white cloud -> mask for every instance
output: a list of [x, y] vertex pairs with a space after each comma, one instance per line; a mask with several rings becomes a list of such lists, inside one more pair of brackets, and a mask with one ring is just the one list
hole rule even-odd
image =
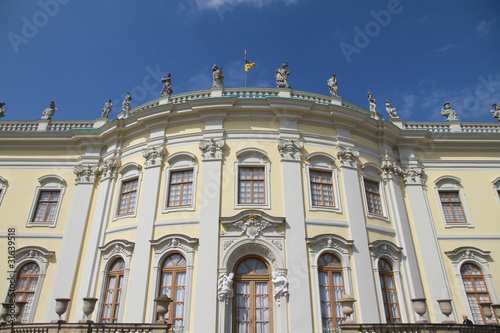
[[413, 113], [413, 107], [415, 106], [416, 102], [416, 96], [413, 94], [405, 92], [404, 92], [400, 94], [400, 97], [403, 102], [402, 106], [397, 108], [398, 116], [401, 118], [409, 118], [412, 113]]
[[455, 46], [457, 45], [450, 43], [446, 45], [438, 49], [437, 48], [437, 52], [446, 52], [457, 47]]
[[495, 19], [493, 19], [489, 21], [484, 20], [480, 22], [476, 25], [476, 31], [480, 36], [484, 36], [488, 34], [490, 32], [490, 28], [494, 25], [495, 21]]

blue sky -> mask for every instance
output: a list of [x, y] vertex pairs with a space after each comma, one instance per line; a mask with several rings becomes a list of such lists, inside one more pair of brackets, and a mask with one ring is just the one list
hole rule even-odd
[[103, 105], [110, 98], [115, 106], [109, 117], [114, 118], [119, 111], [125, 92], [130, 91], [133, 98], [132, 107], [157, 98], [161, 89], [161, 76], [171, 72], [174, 94], [211, 88], [211, 65], [216, 64], [223, 67], [226, 88], [244, 86], [243, 55], [246, 48], [249, 60], [258, 63], [248, 73], [248, 86], [276, 87], [274, 73], [283, 60], [289, 62], [289, 82], [293, 89], [328, 94], [326, 81], [333, 72], [337, 74], [340, 97], [368, 109], [367, 90], [371, 90], [378, 105], [377, 110], [387, 119], [384, 102], [388, 98], [404, 120], [446, 120], [439, 114], [444, 102], [449, 102], [461, 121], [496, 121], [490, 113], [492, 103], [500, 101], [500, 0], [467, 1], [463, 0], [200, 0], [151, 0], [145, 1], [117, 0], [42, 0], [38, 1], [2, 0], [0, 4], [0, 102], [6, 103], [6, 117], [1, 120], [33, 120], [39, 118], [52, 99], [58, 109], [53, 119], [93, 119], [100, 116]]

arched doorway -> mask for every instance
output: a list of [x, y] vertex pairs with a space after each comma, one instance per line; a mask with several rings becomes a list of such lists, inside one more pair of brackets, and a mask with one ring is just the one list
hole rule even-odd
[[252, 256], [253, 257], [246, 257], [237, 263], [235, 271], [234, 283], [233, 316], [233, 332], [238, 333], [273, 333], [272, 289], [270, 269], [266, 262], [260, 258]]

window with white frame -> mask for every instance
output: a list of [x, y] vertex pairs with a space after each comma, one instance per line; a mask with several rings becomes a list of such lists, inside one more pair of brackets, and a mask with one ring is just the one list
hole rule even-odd
[[440, 204], [443, 219], [446, 226], [472, 226], [472, 222], [465, 203], [465, 197], [463, 189], [460, 183], [460, 179], [452, 176], [439, 177], [435, 182], [436, 186], [435, 190]]
[[317, 210], [340, 211], [340, 202], [337, 179], [337, 170], [332, 166], [335, 160], [332, 156], [322, 153], [313, 153], [306, 158], [309, 162], [306, 166], [306, 171], [309, 182], [309, 210]]
[[118, 183], [119, 187], [117, 193], [115, 214], [114, 218], [134, 217], [136, 215], [138, 202], [141, 176], [141, 172], [142, 167], [136, 163], [128, 163], [120, 168], [119, 172], [121, 176]]
[[336, 326], [340, 324], [345, 320], [345, 316], [342, 311], [340, 300], [345, 293], [343, 273], [342, 263], [338, 257], [332, 253], [327, 252], [321, 255], [318, 261], [318, 274], [320, 293], [320, 297], [322, 320], [322, 324], [323, 328]]
[[53, 227], [56, 225], [58, 214], [59, 213], [62, 199], [66, 185], [65, 181], [61, 177], [54, 175], [48, 175], [39, 178], [38, 180], [41, 185], [36, 188], [36, 192], [32, 204], [27, 225], [28, 227], [39, 226], [46, 226]]
[[8, 186], [8, 182], [4, 178], [0, 176], [0, 205], [2, 202], [2, 200], [4, 196]]
[[23, 265], [18, 272], [15, 288], [15, 293], [16, 301], [23, 301], [27, 302], [24, 307], [21, 316], [21, 323], [28, 323], [27, 319], [31, 311], [36, 291], [40, 273], [40, 268], [36, 262], [30, 262]]
[[479, 267], [472, 263], [464, 263], [461, 267], [460, 271], [469, 306], [473, 316], [473, 322], [476, 324], [484, 324], [487, 320], [482, 308], [478, 303], [485, 302], [491, 302], [490, 296], [484, 277], [483, 273]]
[[235, 163], [235, 208], [251, 207], [270, 208], [269, 191], [269, 163], [267, 160], [267, 154], [262, 150], [254, 148], [246, 148], [236, 153], [239, 161]]
[[108, 271], [107, 276], [106, 286], [102, 312], [101, 313], [101, 322], [106, 323], [117, 323], [118, 321], [121, 302], [121, 298], [124, 280], [124, 275], [125, 263], [122, 258], [116, 258]]
[[165, 190], [165, 201], [163, 211], [184, 210], [194, 210], [196, 197], [195, 196], [197, 169], [196, 157], [192, 154], [187, 152], [181, 152], [170, 155], [167, 161], [170, 164], [166, 171], [167, 184]]
[[397, 323], [401, 323], [401, 318], [399, 306], [398, 295], [394, 277], [394, 273], [391, 265], [388, 261], [384, 259], [380, 259], [378, 263], [378, 272], [380, 281], [381, 291], [386, 319], [386, 322], [395, 324]]
[[383, 188], [383, 184], [380, 177], [381, 171], [378, 167], [372, 164], [367, 164], [363, 166], [363, 173], [362, 180], [364, 189], [363, 194], [365, 201], [365, 205], [366, 211], [368, 216], [382, 218], [387, 219], [387, 210], [385, 206], [385, 202]]
[[184, 327], [184, 322], [186, 287], [186, 267], [187, 263], [185, 258], [179, 253], [173, 253], [165, 259], [162, 266], [162, 270], [159, 294], [162, 295], [166, 295], [172, 299], [172, 303], [170, 304], [169, 309], [165, 317], [168, 323], [177, 327]]

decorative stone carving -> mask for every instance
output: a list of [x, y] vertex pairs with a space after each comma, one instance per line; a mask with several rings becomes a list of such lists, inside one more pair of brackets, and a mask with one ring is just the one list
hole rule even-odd
[[424, 175], [424, 169], [420, 167], [412, 166], [403, 171], [404, 179], [405, 184], [410, 185], [425, 185], [425, 182], [423, 177]]
[[290, 72], [287, 68], [288, 66], [288, 62], [282, 62], [281, 66], [275, 72], [276, 83], [278, 88], [291, 88], [287, 80], [289, 74], [290, 76]]
[[123, 118], [127, 118], [129, 116], [130, 106], [130, 102], [132, 99], [132, 98], [129, 92], [127, 92], [122, 103], [122, 106]]
[[97, 165], [85, 165], [82, 164], [75, 166], [74, 172], [77, 176], [76, 179], [76, 183], [79, 184], [92, 184], [95, 182], [97, 174], [98, 174], [99, 168]]
[[218, 284], [217, 288], [218, 292], [218, 297], [220, 301], [225, 301], [226, 304], [228, 304], [230, 298], [232, 298], [234, 294], [233, 291], [232, 287], [234, 275], [234, 273], [225, 274], [225, 273], [219, 276], [218, 280]]
[[21, 248], [16, 251], [16, 255], [15, 262], [19, 263], [25, 260], [33, 260], [38, 261], [45, 264], [48, 264], [49, 259], [54, 253], [53, 251], [49, 251], [42, 247], [31, 246]]
[[224, 250], [228, 250], [227, 249], [230, 245], [234, 243], [234, 240], [226, 240], [228, 241], [224, 241], [223, 246]]
[[243, 230], [241, 234], [246, 234], [253, 241], [261, 232], [263, 230], [268, 227], [271, 223], [267, 221], [259, 219], [257, 215], [252, 214], [248, 215], [247, 219], [243, 221], [238, 221], [233, 224]]
[[[495, 119], [498, 119], [500, 122], [500, 103], [495, 103], [491, 106], [495, 109], [490, 111]], [[1, 118], [1, 114], [0, 116]]]
[[191, 238], [187, 236], [180, 234], [171, 234], [163, 237], [158, 240], [151, 241], [152, 246], [154, 247], [154, 251], [156, 255], [162, 255], [168, 250], [174, 248], [181, 250], [187, 253], [194, 253], [195, 246], [198, 242], [198, 238]]
[[441, 115], [446, 117], [447, 119], [447, 121], [458, 120], [457, 117], [456, 111], [452, 109], [450, 104], [451, 103], [448, 102], [444, 103], [444, 107], [441, 111]]
[[483, 264], [488, 264], [488, 258], [490, 255], [490, 251], [484, 251], [480, 249], [473, 247], [467, 246], [465, 247], [461, 247], [457, 248], [452, 251], [448, 251], [444, 253], [451, 259], [454, 264], [458, 264], [465, 261], [470, 260]]
[[105, 103], [103, 108], [102, 111], [101, 118], [108, 118], [110, 112], [111, 112], [113, 105], [111, 99], [109, 99], [108, 102]]
[[118, 168], [120, 165], [120, 160], [117, 158], [110, 158], [106, 160], [99, 166], [99, 170], [101, 174], [101, 181], [105, 180], [106, 179], [114, 178], [116, 176]]
[[129, 258], [133, 255], [133, 251], [135, 243], [124, 240], [117, 240], [111, 241], [104, 246], [99, 248], [103, 254], [104, 260], [108, 260], [117, 254], [120, 254], [127, 258]]
[[351, 240], [347, 240], [338, 235], [328, 234], [324, 234], [313, 237], [315, 238], [309, 238], [305, 240], [309, 246], [311, 252], [316, 253], [326, 248], [332, 249], [340, 253], [345, 254], [349, 254], [351, 247], [352, 249], [353, 241]]
[[171, 74], [169, 73], [167, 73], [166, 77], [162, 77], [161, 81], [164, 83], [163, 87], [160, 93], [160, 96], [170, 96], [173, 92], [173, 90], [171, 84]]
[[284, 249], [283, 248], [283, 245], [281, 241], [279, 240], [272, 240], [272, 243], [280, 250]]
[[369, 244], [369, 248], [371, 252], [371, 255], [375, 258], [379, 258], [383, 256], [389, 257], [396, 261], [400, 261], [401, 252], [402, 248], [398, 247], [389, 241], [384, 241], [378, 240]]
[[381, 167], [383, 171], [383, 174], [386, 179], [393, 179], [397, 177], [398, 176], [403, 174], [403, 172], [402, 168], [399, 163], [398, 163], [391, 158], [390, 159], [386, 151], [385, 156], [381, 161]]
[[369, 89], [367, 95], [368, 98], [369, 104], [369, 110], [372, 116], [374, 117], [377, 115], [376, 106], [376, 101], [373, 97], [372, 93]]
[[213, 74], [213, 81], [212, 86], [215, 87], [223, 87], [224, 85], [224, 76], [222, 71], [222, 67], [220, 67], [215, 64], [214, 64], [212, 68]]
[[5, 111], [6, 113], [7, 108], [4, 108], [4, 107], [6, 103], [0, 103], [0, 118], [5, 116]]
[[53, 101], [52, 100], [48, 107], [43, 111], [41, 119], [44, 119], [51, 120], [57, 109], [55, 106], [55, 102]]
[[393, 108], [391, 103], [390, 103], [388, 99], [386, 99], [386, 104], [385, 102], [386, 108], [386, 110], [388, 114], [391, 119], [398, 118], [399, 118], [397, 113], [396, 108]]
[[255, 242], [251, 242], [242, 245], [231, 252], [230, 256], [227, 261], [227, 267], [234, 267], [238, 260], [242, 257], [250, 253], [262, 256], [263, 258], [268, 259], [273, 269], [276, 270], [280, 269], [278, 262], [274, 254], [271, 249], [264, 245]]
[[330, 93], [331, 96], [338, 96], [338, 86], [337, 82], [336, 73], [332, 73], [331, 77], [327, 80], [327, 83]]
[[158, 145], [160, 146], [150, 147], [144, 148], [142, 154], [145, 159], [146, 159], [145, 166], [147, 168], [152, 167], [161, 166], [163, 162], [163, 157], [166, 153], [166, 148], [162, 145]]
[[223, 139], [216, 139], [218, 140], [212, 138], [212, 139], [208, 140], [204, 140], [200, 141], [199, 146], [200, 150], [202, 151], [203, 159], [206, 160], [215, 160], [222, 159], [223, 152], [223, 148], [225, 144], [225, 140]]
[[278, 143], [278, 149], [283, 160], [299, 160], [301, 159], [301, 155], [300, 151], [304, 146], [303, 142], [297, 140], [289, 139], [280, 139]]
[[345, 147], [339, 146], [337, 149], [337, 156], [339, 157], [342, 168], [343, 167], [357, 168], [357, 164], [359, 156], [359, 152], [350, 147]]
[[275, 298], [278, 302], [281, 297], [286, 297], [287, 299], [289, 295], [288, 288], [289, 283], [287, 278], [286, 277], [283, 273], [276, 272], [272, 272], [271, 277], [273, 285], [273, 294]]

